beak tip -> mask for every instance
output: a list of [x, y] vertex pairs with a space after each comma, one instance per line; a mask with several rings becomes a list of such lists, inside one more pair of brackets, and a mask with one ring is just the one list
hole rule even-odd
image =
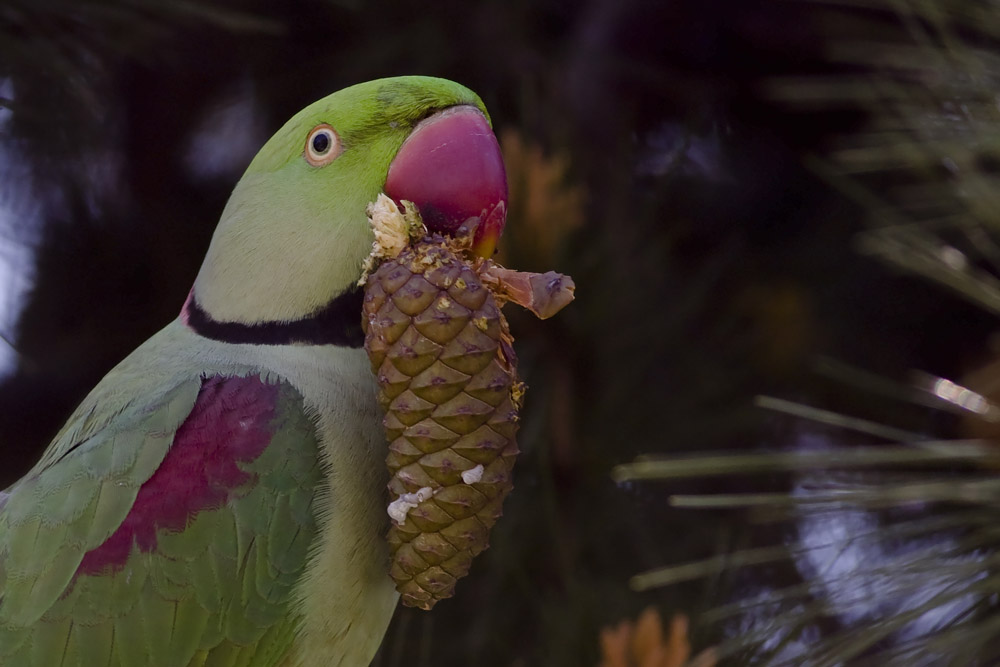
[[476, 107], [460, 106], [440, 111], [418, 125], [404, 142], [390, 166], [385, 186], [386, 193], [398, 202], [405, 199], [417, 204], [430, 231], [453, 234], [462, 223], [473, 216], [484, 220], [475, 233], [473, 250], [479, 254], [481, 249], [491, 255], [505, 224], [508, 192], [506, 174], [498, 142], [484, 115]]
[[506, 202], [502, 200], [494, 206], [476, 231], [471, 250], [477, 255], [484, 258], [490, 258], [495, 251], [506, 222]]

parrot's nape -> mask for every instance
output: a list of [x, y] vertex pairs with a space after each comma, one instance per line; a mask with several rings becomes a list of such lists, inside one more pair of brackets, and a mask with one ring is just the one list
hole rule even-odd
[[474, 248], [490, 255], [503, 226], [507, 191], [502, 159], [481, 100], [467, 88], [439, 78], [398, 77], [352, 86], [306, 107], [283, 126], [255, 156], [225, 207], [203, 264], [179, 317], [133, 352], [96, 386], [57, 435], [35, 467], [0, 496], [0, 664], [41, 667], [180, 667], [188, 665], [295, 666], [368, 665], [378, 647], [398, 599], [388, 572], [385, 455], [375, 384], [362, 343], [360, 277], [373, 240], [365, 208], [381, 194], [415, 203], [428, 223], [447, 231], [477, 217]]

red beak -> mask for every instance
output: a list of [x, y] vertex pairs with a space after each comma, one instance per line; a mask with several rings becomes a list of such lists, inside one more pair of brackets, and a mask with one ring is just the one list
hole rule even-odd
[[417, 205], [429, 230], [444, 233], [453, 233], [470, 218], [479, 218], [479, 223], [474, 237], [473, 251], [484, 257], [492, 256], [505, 223], [508, 193], [506, 175], [499, 145], [483, 113], [473, 106], [462, 105], [445, 109], [420, 122], [404, 142], [390, 166], [385, 186], [386, 193], [396, 201], [408, 200]]

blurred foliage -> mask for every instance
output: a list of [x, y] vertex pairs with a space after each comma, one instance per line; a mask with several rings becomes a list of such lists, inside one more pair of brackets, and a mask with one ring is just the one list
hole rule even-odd
[[[444, 1], [433, 5], [342, 1], [8, 0], [0, 5], [0, 145], [10, 164], [0, 167], [0, 205], [30, 199], [0, 225], [5, 242], [30, 246], [36, 264], [14, 268], [37, 278], [11, 337], [22, 356], [0, 387], [4, 482], [22, 475], [88, 389], [132, 348], [177, 315], [229, 192], [256, 148], [294, 111], [335, 89], [379, 76], [418, 73], [455, 78], [483, 95], [507, 154], [513, 200], [502, 256], [513, 268], [569, 272], [577, 280], [577, 303], [545, 324], [511, 313], [523, 373], [529, 385], [515, 490], [485, 552], [452, 599], [428, 613], [400, 608], [375, 665], [599, 665], [601, 629], [650, 605], [691, 615], [691, 645], [719, 647], [720, 665], [781, 661], [816, 665], [895, 657], [902, 664], [932, 664], [959, 643], [958, 665], [993, 656], [992, 571], [993, 454], [981, 443], [971, 449], [906, 444], [915, 455], [900, 463], [885, 434], [916, 434], [919, 441], [994, 436], [970, 411], [933, 393], [935, 378], [949, 378], [995, 397], [996, 377], [976, 374], [995, 355], [996, 113], [997, 8], [984, 0], [769, 0]], [[839, 572], [887, 602], [862, 614], [846, 611], [862, 602], [837, 600], [830, 578], [803, 558], [817, 524], [838, 551], [845, 531], [882, 556], [865, 572]], [[611, 468], [643, 454], [754, 452], [763, 449], [792, 453], [791, 460], [708, 458], [711, 468], [658, 483], [611, 480]], [[909, 612], [970, 594], [978, 601], [942, 627], [917, 633]], [[668, 586], [628, 587], [632, 574], [690, 561]], [[720, 496], [713, 511], [672, 508], [672, 496], [693, 507], [704, 494]], [[755, 406], [760, 394], [782, 398], [782, 411]]]
[[[781, 527], [778, 536], [703, 559], [651, 570], [632, 579], [637, 590], [723, 576], [737, 583], [730, 602], [706, 612], [701, 620], [720, 622], [728, 636], [718, 647], [719, 655], [740, 664], [821, 665], [988, 665], [999, 660], [996, 559], [1000, 541], [993, 525], [1000, 492], [997, 476], [998, 368], [991, 342], [965, 320], [957, 320], [961, 333], [952, 340], [915, 329], [910, 336], [938, 352], [955, 353], [958, 366], [937, 366], [944, 377], [923, 372], [941, 358], [916, 356], [909, 372], [876, 373], [829, 359], [815, 359], [813, 371], [840, 389], [833, 397], [802, 386], [800, 394], [842, 406], [843, 413], [779, 398], [759, 397], [757, 405], [802, 419], [780, 443], [785, 451], [747, 452], [688, 458], [645, 456], [615, 470], [617, 480], [702, 478], [706, 485], [695, 495], [673, 495], [670, 504], [681, 509], [741, 511], [750, 523]], [[998, 312], [1000, 219], [997, 144], [1000, 133], [997, 43], [1000, 15], [988, 2], [819, 2], [822, 50], [833, 72], [769, 78], [762, 94], [806, 116], [833, 110], [856, 121], [830, 133], [816, 150], [804, 153], [803, 163], [857, 207], [868, 228], [855, 235], [858, 249], [901, 271], [942, 286], [994, 317]], [[708, 478], [742, 477], [754, 489], [728, 494]], [[795, 575], [783, 585], [777, 571]], [[942, 318], [956, 316], [942, 304]]]
[[688, 629], [688, 618], [681, 614], [675, 614], [671, 619], [668, 637], [664, 637], [662, 620], [656, 608], [647, 607], [634, 623], [628, 620], [621, 621], [617, 626], [604, 628], [601, 633], [602, 660], [598, 667], [715, 667], [716, 663], [713, 649], [706, 649], [690, 660], [691, 648], [687, 635]]

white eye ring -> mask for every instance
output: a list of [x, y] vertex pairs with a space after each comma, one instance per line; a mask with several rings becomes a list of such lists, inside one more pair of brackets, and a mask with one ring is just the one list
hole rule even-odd
[[308, 135], [305, 143], [304, 156], [307, 162], [314, 167], [323, 167], [332, 162], [341, 152], [341, 145], [339, 137], [332, 127], [324, 123], [313, 128]]

